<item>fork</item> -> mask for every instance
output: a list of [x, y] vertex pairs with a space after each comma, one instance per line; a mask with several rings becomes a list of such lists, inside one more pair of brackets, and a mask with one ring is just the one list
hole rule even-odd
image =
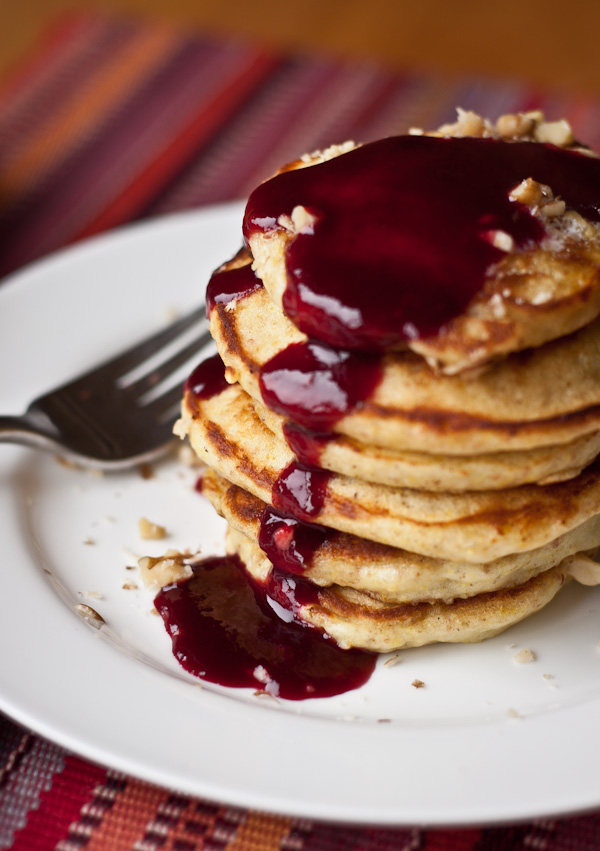
[[[167, 388], [163, 386], [175, 372], [194, 356], [199, 359], [201, 350], [210, 340], [206, 312], [203, 305], [155, 334], [94, 369], [34, 400], [22, 416], [0, 416], [0, 442], [11, 442], [49, 451], [83, 466], [107, 469], [122, 469], [157, 458], [167, 450], [172, 439], [172, 430], [182, 393], [181, 382]], [[157, 364], [158, 353], [166, 347], [173, 349], [197, 324], [198, 332], [191, 341], [183, 344], [174, 354], [165, 353]]]

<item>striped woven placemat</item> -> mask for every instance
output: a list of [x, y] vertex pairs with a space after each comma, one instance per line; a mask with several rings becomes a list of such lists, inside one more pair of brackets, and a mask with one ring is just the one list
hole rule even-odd
[[[541, 107], [549, 117], [567, 116], [579, 138], [600, 149], [600, 103], [535, 91], [522, 84], [393, 72], [373, 65], [344, 62], [325, 57], [280, 55], [252, 44], [204, 39], [158, 25], [86, 14], [62, 18], [0, 90], [0, 274], [7, 273], [63, 245], [126, 222], [244, 196], [279, 165], [311, 149], [347, 139], [366, 141], [414, 126], [432, 127], [452, 119], [457, 104], [494, 117], [502, 112]], [[511, 849], [547, 849], [551, 851], [597, 851], [600, 847], [600, 814], [551, 822], [490, 829], [436, 830], [343, 827], [249, 811], [186, 797], [91, 764], [0, 717], [0, 849], [118, 851], [215, 851], [221, 849], [240, 851], [342, 851], [410, 851], [500, 851]]]
[[434, 127], [453, 118], [457, 105], [494, 117], [503, 112], [541, 107], [549, 116], [569, 118], [578, 136], [594, 147], [600, 147], [600, 105], [589, 98], [568, 98], [533, 90], [522, 84], [390, 72], [377, 66], [311, 56], [282, 56], [248, 43], [202, 39], [157, 25], [87, 15], [70, 17], [57, 24], [27, 63], [0, 90], [0, 275], [65, 244], [128, 221], [244, 196], [281, 164], [315, 148], [350, 139], [362, 142], [406, 130], [410, 126]]

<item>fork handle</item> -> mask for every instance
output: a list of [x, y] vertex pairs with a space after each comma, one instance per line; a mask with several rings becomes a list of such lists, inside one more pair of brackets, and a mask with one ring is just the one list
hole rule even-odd
[[36, 448], [48, 449], [58, 451], [61, 447], [55, 438], [30, 416], [25, 415], [21, 416], [0, 416], [0, 442], [14, 443]]

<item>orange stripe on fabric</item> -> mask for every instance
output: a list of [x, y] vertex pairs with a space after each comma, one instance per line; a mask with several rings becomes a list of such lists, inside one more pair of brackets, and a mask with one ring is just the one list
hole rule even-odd
[[232, 841], [225, 846], [226, 851], [280, 851], [282, 840], [289, 835], [293, 819], [257, 813], [250, 811], [245, 821], [239, 825]]
[[70, 150], [76, 147], [80, 140], [89, 135], [94, 129], [115, 106], [126, 101], [131, 92], [161, 63], [172, 49], [180, 43], [179, 36], [169, 29], [157, 27], [151, 30], [145, 29], [122, 47], [118, 54], [110, 57], [110, 65], [100, 67], [82, 89], [54, 115], [45, 127], [40, 128], [36, 136], [20, 149], [16, 156], [2, 164], [2, 181], [4, 197], [24, 191]]
[[113, 805], [104, 816], [99, 826], [93, 830], [90, 839], [85, 845], [86, 851], [130, 851], [136, 843], [144, 838], [146, 827], [155, 817], [158, 805], [169, 797], [169, 793], [163, 789], [134, 780], [129, 780], [124, 790], [118, 794]]
[[219, 126], [257, 82], [271, 70], [276, 61], [272, 55], [255, 56], [246, 66], [236, 68], [236, 77], [216, 92], [202, 110], [171, 144], [138, 173], [121, 193], [94, 219], [72, 238], [81, 239], [128, 221], [155, 196], [157, 190], [166, 185], [171, 177], [194, 152], [202, 141], [210, 139]]

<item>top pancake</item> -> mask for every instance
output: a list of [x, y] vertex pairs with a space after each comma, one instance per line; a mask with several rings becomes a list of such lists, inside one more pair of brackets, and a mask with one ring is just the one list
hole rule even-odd
[[[538, 244], [520, 246], [504, 231], [490, 231], [500, 258], [486, 269], [484, 284], [461, 313], [442, 325], [438, 332], [393, 344], [392, 348], [407, 347], [420, 355], [437, 371], [451, 375], [479, 367], [509, 353], [537, 346], [571, 333], [595, 319], [600, 312], [600, 225], [586, 219], [555, 196], [552, 187], [535, 181], [530, 173], [523, 173], [513, 190], [515, 206], [527, 210], [543, 227], [545, 236]], [[254, 267], [273, 301], [281, 308], [289, 285], [286, 257], [297, 238], [324, 225], [314, 216], [301, 194], [286, 213], [277, 217], [276, 226], [249, 234], [248, 243], [254, 258]], [[442, 129], [442, 136], [487, 136], [505, 145], [525, 141], [540, 145], [550, 134], [553, 144], [572, 149], [574, 143], [568, 128], [544, 122], [541, 115], [502, 116], [494, 127], [472, 115], [461, 113], [457, 124]], [[316, 153], [286, 167], [280, 171], [327, 167], [331, 159], [352, 155], [352, 143]], [[288, 317], [304, 331], [310, 330], [288, 305]], [[369, 285], [373, 299], [381, 298], [375, 271]], [[584, 158], [584, 153], [570, 152], [564, 156]], [[365, 218], [373, 213], [365, 205]], [[252, 210], [252, 196], [247, 210]], [[311, 336], [318, 337], [312, 328]]]

